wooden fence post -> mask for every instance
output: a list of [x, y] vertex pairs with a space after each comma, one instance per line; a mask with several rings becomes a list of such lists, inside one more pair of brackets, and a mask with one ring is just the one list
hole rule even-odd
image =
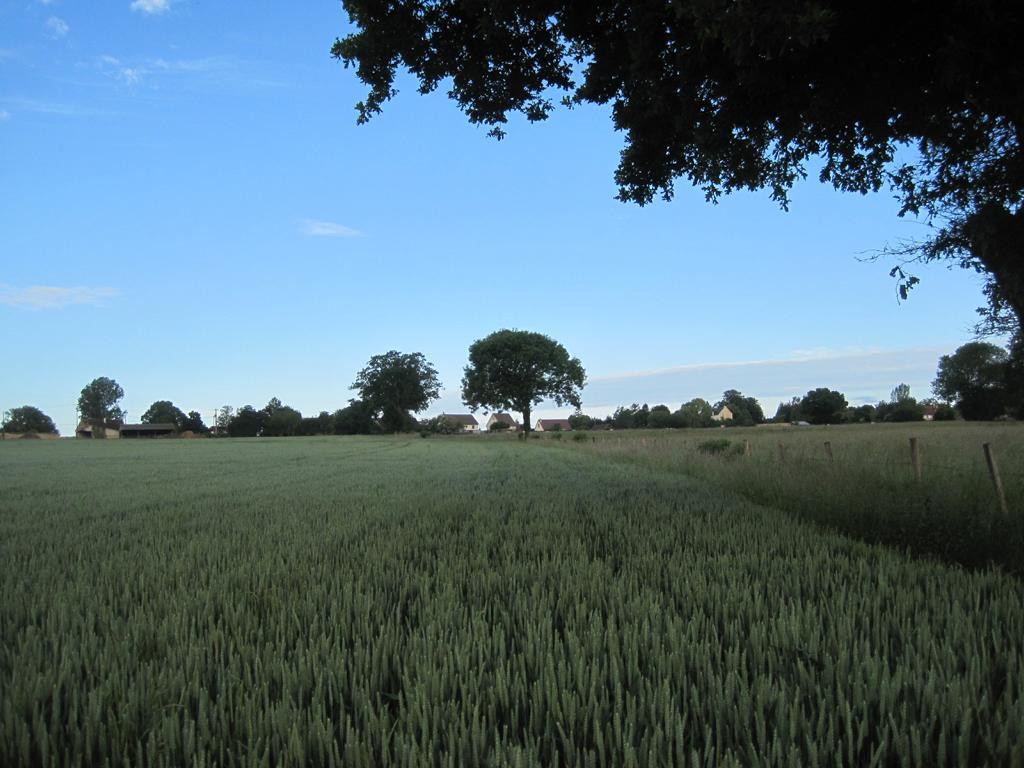
[[916, 481], [922, 481], [922, 472], [921, 459], [918, 440], [915, 436], [909, 439], [910, 445], [911, 460]]
[[826, 455], [830, 463], [834, 463], [834, 458], [831, 443], [830, 441], [825, 441], [824, 446]]
[[995, 456], [990, 444], [986, 442], [983, 445], [983, 449], [990, 476], [1000, 503], [1000, 507], [1004, 516], [1009, 516], [1008, 507], [1002, 482]]
[[749, 439], [744, 440], [744, 456], [751, 457], [751, 447]]
[[777, 445], [778, 453], [780, 462], [785, 462], [785, 447], [780, 441]]

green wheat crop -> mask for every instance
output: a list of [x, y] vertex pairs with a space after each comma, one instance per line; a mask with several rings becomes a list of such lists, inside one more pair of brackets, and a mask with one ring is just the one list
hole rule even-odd
[[1024, 586], [994, 569], [970, 572], [827, 532], [678, 473], [602, 455], [585, 444], [479, 439], [423, 440], [388, 437], [201, 441], [0, 443], [0, 766], [815, 766], [1024, 766]]

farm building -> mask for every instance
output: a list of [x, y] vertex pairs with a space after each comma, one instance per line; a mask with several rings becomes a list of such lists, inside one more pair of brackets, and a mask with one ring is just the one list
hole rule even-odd
[[480, 428], [479, 423], [473, 415], [469, 414], [446, 414], [442, 413], [442, 418], [456, 424], [460, 425], [463, 432], [469, 432], [474, 433], [479, 432]]
[[512, 431], [520, 430], [521, 426], [518, 422], [516, 422], [510, 414], [503, 412], [491, 414], [486, 424], [486, 428], [489, 432], [495, 423], [501, 423], [506, 424], [508, 429]]
[[539, 432], [552, 431], [570, 431], [572, 428], [569, 419], [538, 419], [535, 429]]
[[176, 425], [169, 423], [153, 423], [151, 424], [126, 424], [121, 426], [120, 432], [120, 436], [125, 439], [132, 438], [149, 438], [166, 436], [175, 434], [176, 430]]
[[116, 439], [120, 437], [119, 427], [114, 424], [102, 424], [86, 420], [81, 421], [76, 429], [75, 435], [79, 438]]
[[929, 405], [924, 407], [923, 412], [922, 419], [926, 421], [933, 421], [938, 410], [938, 407], [934, 405]]
[[734, 415], [730, 408], [726, 405], [717, 413], [713, 414], [711, 418], [715, 421], [728, 421], [733, 419]]

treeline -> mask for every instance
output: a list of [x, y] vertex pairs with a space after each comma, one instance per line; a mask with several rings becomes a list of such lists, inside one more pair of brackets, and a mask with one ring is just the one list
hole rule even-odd
[[[751, 426], [765, 422], [762, 407], [755, 398], [745, 396], [739, 391], [730, 389], [724, 392], [721, 399], [713, 405], [705, 399], [696, 398], [684, 403], [675, 412], [667, 405], [661, 404], [651, 407], [646, 404], [635, 404], [617, 408], [613, 414], [603, 419], [597, 418], [578, 412], [569, 417], [570, 426], [575, 430], [697, 428], [720, 426]], [[714, 415], [722, 412], [727, 407], [732, 417], [715, 421]]]
[[[550, 337], [524, 331], [500, 330], [472, 344], [462, 383], [463, 400], [471, 409], [521, 412], [528, 432], [531, 408], [545, 399], [578, 409], [569, 420], [572, 429], [650, 429], [756, 425], [767, 421], [758, 400], [729, 388], [715, 404], [697, 397], [672, 410], [667, 404], [622, 406], [605, 419], [593, 418], [579, 411], [585, 376], [581, 363]], [[140, 417], [143, 424], [170, 424], [175, 432], [236, 437], [390, 433], [418, 430], [426, 432], [459, 431], [441, 417], [421, 422], [414, 417], [439, 397], [441, 386], [436, 370], [421, 354], [392, 351], [372, 357], [350, 386], [358, 395], [346, 407], [309, 416], [273, 397], [263, 408], [224, 406], [217, 410], [211, 429], [196, 410], [185, 412], [169, 400], [156, 400]], [[985, 342], [972, 342], [941, 358], [932, 388], [936, 399], [915, 400], [906, 384], [897, 385], [888, 401], [852, 407], [843, 393], [822, 386], [778, 406], [773, 422], [823, 424], [914, 421], [923, 420], [1024, 418], [1024, 356]], [[83, 387], [78, 402], [79, 418], [93, 426], [120, 427], [126, 414], [118, 405], [125, 393], [115, 380], [101, 376]], [[5, 412], [0, 430], [9, 433], [58, 433], [53, 420], [36, 407], [27, 405]]]
[[361, 400], [352, 400], [348, 406], [331, 412], [321, 411], [315, 416], [303, 416], [299, 410], [284, 404], [275, 396], [260, 410], [248, 404], [237, 409], [227, 406], [218, 409], [215, 421], [215, 434], [237, 437], [276, 436], [295, 436], [372, 434], [383, 430], [371, 405]]

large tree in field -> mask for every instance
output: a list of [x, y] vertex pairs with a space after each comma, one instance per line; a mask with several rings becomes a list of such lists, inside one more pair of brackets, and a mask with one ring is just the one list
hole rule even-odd
[[579, 360], [570, 356], [564, 346], [544, 334], [514, 330], [500, 330], [473, 343], [469, 349], [469, 363], [465, 369], [462, 384], [462, 400], [474, 411], [480, 407], [502, 411], [516, 411], [522, 413], [524, 432], [530, 432], [532, 407], [548, 398], [560, 406], [568, 404], [578, 409], [581, 405], [580, 391], [585, 384], [585, 372]]
[[[988, 328], [1015, 329], [1024, 311], [1024, 76], [1019, 50], [1024, 34], [1024, 4], [1005, 0], [944, 3], [814, 0], [757, 3], [732, 0], [552, 0], [530, 3], [493, 0], [441, 3], [430, 0], [343, 0], [356, 30], [333, 44], [332, 55], [355, 68], [370, 93], [356, 108], [363, 123], [395, 95], [395, 73], [408, 68], [424, 94], [443, 84], [472, 122], [489, 126], [499, 138], [510, 113], [522, 113], [531, 121], [544, 120], [559, 103], [611, 105], [612, 122], [626, 139], [616, 174], [620, 199], [644, 204], [659, 196], [670, 199], [679, 178], [701, 187], [710, 201], [733, 190], [765, 188], [785, 208], [792, 185], [812, 171], [837, 189], [866, 193], [888, 187], [898, 199], [898, 214], [920, 214], [933, 226], [928, 237], [896, 251], [917, 261], [948, 259], [988, 275]], [[896, 270], [904, 293], [917, 279]]]
[[440, 382], [435, 368], [419, 352], [405, 354], [392, 350], [384, 354], [373, 356], [360, 372], [351, 388], [358, 391], [360, 399], [369, 405], [379, 416], [384, 431], [397, 432], [412, 428], [414, 421], [410, 413], [420, 412], [440, 395]]
[[1006, 351], [995, 345], [983, 342], [972, 342], [959, 347], [953, 354], [941, 356], [933, 386], [934, 395], [947, 402], [955, 402], [964, 419], [977, 420], [989, 420], [1002, 415], [1006, 407], [1006, 373], [1008, 358]]
[[57, 434], [58, 431], [52, 419], [36, 407], [26, 405], [10, 410], [4, 414], [3, 422], [0, 426], [0, 431], [11, 433], [38, 433]]
[[78, 402], [78, 411], [81, 419], [105, 423], [120, 423], [124, 421], [124, 411], [117, 405], [124, 396], [124, 391], [114, 380], [106, 377], [100, 377], [95, 379], [82, 389]]

